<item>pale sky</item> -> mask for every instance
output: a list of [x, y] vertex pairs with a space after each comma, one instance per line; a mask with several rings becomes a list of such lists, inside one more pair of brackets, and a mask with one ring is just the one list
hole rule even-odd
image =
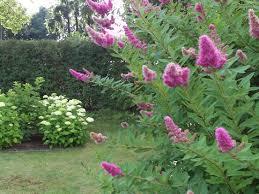
[[[31, 15], [38, 12], [39, 8], [42, 6], [48, 8], [54, 5], [59, 1], [56, 0], [16, 0], [21, 3], [23, 7], [25, 7], [27, 11], [27, 13]], [[115, 9], [119, 9], [123, 7], [123, 0], [114, 0], [112, 1]]]
[[28, 14], [32, 15], [33, 14], [37, 12], [38, 12], [39, 8], [42, 6], [48, 8], [53, 5], [56, 4], [57, 0], [17, 0], [18, 2], [22, 4], [22, 6], [26, 8]]

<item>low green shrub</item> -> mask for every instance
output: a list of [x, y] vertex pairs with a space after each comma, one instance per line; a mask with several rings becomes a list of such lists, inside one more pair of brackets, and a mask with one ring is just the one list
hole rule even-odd
[[19, 120], [18, 114], [16, 110], [17, 107], [12, 104], [9, 100], [4, 94], [0, 94], [0, 148], [6, 148], [18, 143], [20, 143], [23, 137], [22, 132], [20, 129]]
[[43, 134], [43, 142], [51, 147], [69, 147], [83, 145], [87, 140], [89, 136], [88, 134], [87, 127], [88, 123], [93, 122], [93, 119], [89, 117], [86, 117], [86, 112], [84, 108], [82, 108], [81, 101], [75, 99], [69, 100], [63, 96], [57, 96], [55, 93], [50, 96], [44, 96], [44, 98], [41, 102], [46, 109], [39, 117], [42, 120], [39, 125], [40, 132]]
[[17, 110], [19, 118], [20, 128], [24, 135], [25, 140], [30, 138], [30, 137], [33, 133], [37, 133], [37, 123], [39, 123], [39, 121], [38, 117], [41, 112], [43, 107], [39, 100], [41, 100], [39, 92], [44, 81], [44, 79], [40, 77], [37, 77], [33, 85], [27, 83], [23, 84], [19, 83], [20, 82], [15, 82], [13, 88], [11, 89], [7, 92], [7, 96], [9, 100], [13, 105], [17, 107]]

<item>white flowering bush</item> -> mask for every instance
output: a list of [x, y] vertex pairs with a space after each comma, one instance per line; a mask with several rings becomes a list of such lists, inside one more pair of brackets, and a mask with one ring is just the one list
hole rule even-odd
[[6, 148], [18, 143], [20, 143], [23, 137], [22, 131], [20, 130], [19, 119], [18, 114], [16, 110], [17, 107], [8, 101], [8, 99], [4, 94], [0, 94], [0, 148]]
[[89, 136], [87, 129], [88, 123], [94, 122], [94, 119], [86, 116], [86, 111], [81, 105], [81, 101], [74, 99], [70, 100], [63, 96], [58, 96], [54, 93], [50, 96], [43, 96], [44, 99], [41, 102], [46, 109], [39, 118], [41, 121], [39, 125], [40, 132], [43, 134], [43, 142], [51, 147], [70, 147], [82, 145], [86, 142]]

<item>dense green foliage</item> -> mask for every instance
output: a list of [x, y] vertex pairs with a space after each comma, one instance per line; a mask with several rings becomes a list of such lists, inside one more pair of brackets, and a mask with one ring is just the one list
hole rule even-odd
[[[162, 6], [160, 11], [156, 8], [150, 9], [146, 7], [139, 1], [135, 1], [134, 9], [127, 16], [127, 24], [141, 40], [147, 42], [147, 50], [134, 47], [127, 40], [124, 49], [113, 46], [114, 55], [128, 63], [131, 71], [138, 80], [134, 83], [142, 84], [143, 90], [136, 90], [127, 88], [126, 92], [138, 102], [154, 103], [153, 116], [147, 117], [141, 114], [137, 131], [130, 130], [121, 137], [120, 143], [138, 152], [152, 151], [152, 156], [144, 159], [137, 165], [122, 165], [123, 176], [111, 177], [104, 176], [100, 178], [103, 187], [107, 192], [116, 193], [168, 193], [181, 194], [190, 189], [195, 193], [203, 193], [234, 194], [249, 193], [254, 194], [259, 192], [258, 182], [259, 160], [258, 146], [259, 134], [258, 130], [259, 122], [259, 96], [257, 84], [258, 76], [259, 47], [258, 40], [249, 34], [248, 10], [253, 9], [258, 16], [258, 2], [250, 0], [244, 1], [240, 0], [216, 1], [207, 0], [195, 1], [173, 1]], [[218, 52], [227, 56], [227, 60], [222, 68], [216, 69], [212, 67], [207, 69], [197, 65], [198, 61], [181, 53], [183, 47], [188, 48], [193, 47], [196, 51], [194, 59], [197, 59], [198, 51], [210, 49], [208, 45], [199, 46], [198, 39], [203, 35], [207, 35]], [[166, 65], [174, 63], [182, 67], [188, 67], [191, 73], [187, 84], [169, 88], [163, 77]], [[224, 153], [220, 148], [219, 144], [227, 144], [224, 138], [215, 140], [215, 130], [223, 126], [237, 143]], [[157, 73], [156, 79], [152, 81], [142, 81], [146, 76], [142, 69], [143, 64]], [[196, 20], [200, 13], [194, 9], [194, 3], [202, 2], [205, 13], [202, 19]], [[176, 79], [180, 79], [182, 68], [171, 70], [171, 79], [176, 83]], [[166, 116], [172, 117], [175, 123], [166, 129], [164, 122]], [[202, 57], [206, 59], [209, 66], [214, 53], [203, 52]], [[239, 49], [243, 50], [247, 57], [244, 61], [237, 57], [236, 52]], [[151, 139], [150, 145], [141, 144], [141, 139]], [[136, 43], [136, 38], [129, 34], [127, 38]], [[176, 137], [180, 139], [181, 135], [189, 140], [175, 141]], [[109, 80], [103, 80], [103, 85], [110, 86]], [[124, 90], [126, 85], [121, 85], [116, 91]], [[189, 129], [189, 133], [183, 131]], [[211, 29], [210, 24], [214, 24]]]
[[68, 69], [73, 68], [80, 71], [83, 67], [103, 76], [109, 76], [119, 80], [121, 71], [125, 71], [124, 63], [114, 58], [109, 56], [109, 54], [105, 49], [99, 48], [88, 42], [80, 40], [76, 38], [71, 39], [59, 42], [51, 41], [17, 41], [13, 40], [0, 42], [0, 86], [2, 90], [7, 91], [12, 85], [13, 81], [18, 81], [22, 83], [32, 83], [36, 77], [43, 77], [46, 81], [41, 91], [42, 94], [50, 94], [54, 92], [58, 94], [64, 94], [69, 98], [75, 98], [84, 102], [84, 107], [92, 109], [111, 106], [115, 108], [122, 108], [122, 105], [118, 105], [118, 101], [106, 97], [111, 94], [111, 91], [107, 91], [101, 95], [102, 88], [91, 85], [91, 84], [86, 87], [81, 83], [77, 81], [69, 74]]
[[16, 109], [17, 107], [13, 105], [5, 95], [0, 93], [0, 148], [5, 148], [13, 145], [14, 144], [21, 142], [22, 138], [22, 133], [20, 129], [19, 121], [19, 117], [17, 112]]
[[34, 85], [28, 84], [29, 83], [22, 84], [18, 82], [15, 82], [14, 85], [7, 93], [8, 100], [14, 105], [18, 108], [16, 110], [18, 113], [19, 119], [20, 129], [23, 133], [23, 135], [25, 139], [29, 139], [33, 133], [38, 133], [37, 125], [39, 122], [38, 115], [43, 111], [43, 107], [41, 103], [40, 102], [41, 97], [40, 99], [39, 91], [41, 88], [42, 84], [45, 80], [42, 78], [37, 78], [34, 83]]

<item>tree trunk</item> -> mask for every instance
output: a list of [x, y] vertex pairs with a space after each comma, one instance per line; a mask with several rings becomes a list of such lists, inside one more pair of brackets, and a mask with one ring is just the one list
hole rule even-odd
[[67, 18], [67, 23], [68, 33], [70, 36], [71, 30], [71, 25], [69, 15]]
[[75, 24], [76, 30], [78, 33], [79, 29], [79, 24], [77, 12], [76, 10], [74, 14], [75, 18]]
[[0, 40], [3, 40], [3, 30], [4, 30], [2, 25], [0, 25]]

